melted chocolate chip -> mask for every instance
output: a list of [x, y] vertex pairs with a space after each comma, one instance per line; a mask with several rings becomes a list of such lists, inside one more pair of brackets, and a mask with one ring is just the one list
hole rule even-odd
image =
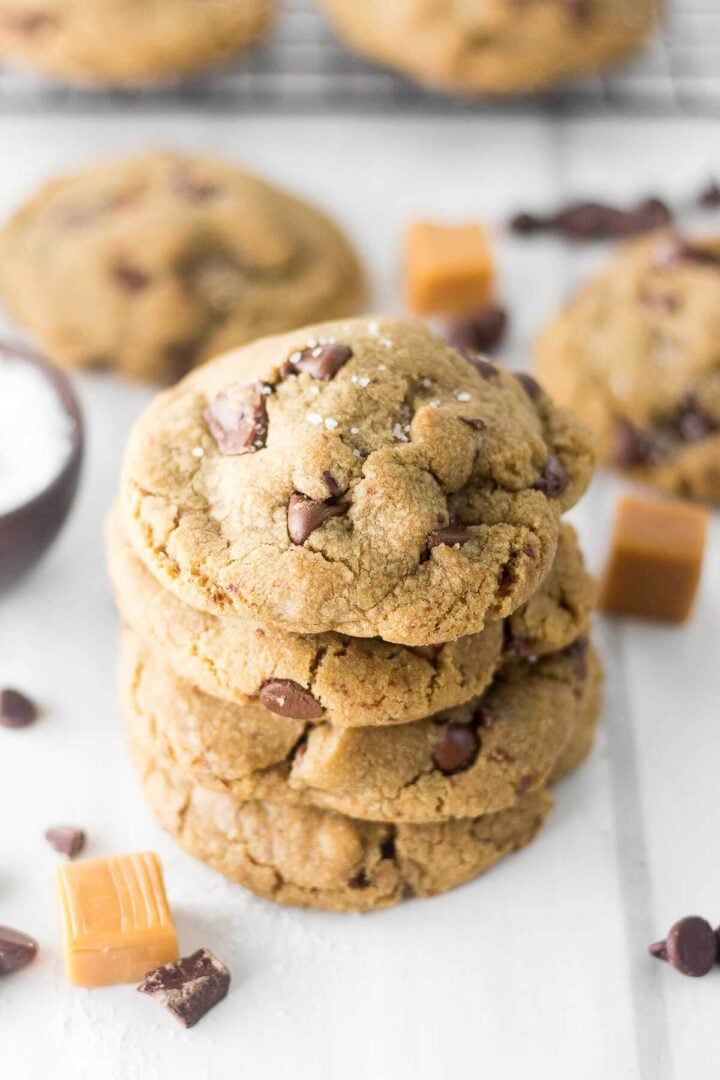
[[518, 797], [523, 797], [529, 792], [535, 782], [535, 778], [533, 775], [529, 774], [522, 777], [521, 778], [516, 785], [515, 791]]
[[311, 720], [321, 718], [324, 712], [323, 707], [311, 692], [293, 680], [285, 679], [273, 679], [265, 682], [258, 693], [262, 703], [268, 710], [276, 714], [294, 719]]
[[465, 770], [472, 765], [480, 749], [480, 741], [474, 728], [468, 725], [455, 723], [449, 723], [445, 726], [441, 739], [435, 746], [432, 753], [433, 760], [437, 768], [445, 775], [452, 775]]
[[139, 992], [152, 996], [162, 1004], [187, 1028], [192, 1027], [227, 995], [231, 979], [229, 969], [208, 950], [200, 949], [190, 956], [167, 964], [148, 973], [138, 988]]
[[394, 860], [396, 857], [396, 842], [394, 833], [383, 840], [380, 845], [380, 852], [381, 858], [385, 859]]
[[569, 481], [566, 471], [556, 456], [550, 454], [541, 475], [532, 486], [536, 490], [544, 493], [548, 499], [554, 499], [559, 497], [566, 491]]
[[538, 232], [545, 231], [548, 227], [548, 219], [538, 215], [526, 212], [520, 212], [512, 217], [508, 224], [510, 231], [518, 235], [532, 235]]
[[328, 343], [308, 347], [292, 355], [287, 362], [295, 372], [307, 372], [315, 380], [329, 381], [352, 357], [352, 350], [346, 345], [339, 343]]
[[331, 497], [336, 497], [342, 492], [339, 485], [330, 471], [326, 470], [322, 474], [324, 482]]
[[496, 305], [489, 305], [470, 316], [450, 326], [446, 334], [446, 341], [450, 346], [463, 353], [482, 353], [493, 350], [502, 339], [507, 327], [508, 317], [505, 309]]
[[533, 400], [537, 400], [542, 396], [543, 392], [542, 388], [538, 382], [530, 375], [523, 372], [515, 373], [515, 377], [527, 394]]
[[126, 263], [115, 263], [111, 268], [111, 274], [116, 283], [125, 291], [132, 294], [140, 292], [147, 288], [150, 283], [150, 277], [146, 272], [139, 268]]
[[82, 829], [66, 826], [50, 827], [45, 831], [45, 837], [56, 852], [72, 858], [82, 851], [86, 842], [86, 834]]
[[577, 638], [565, 651], [565, 655], [571, 660], [574, 674], [578, 680], [584, 680], [588, 673], [587, 658], [589, 646], [589, 641], [585, 638]]
[[478, 727], [488, 730], [494, 727], [497, 718], [491, 710], [483, 706], [482, 706], [477, 709], [473, 715], [473, 720]]
[[221, 455], [238, 455], [254, 452], [265, 447], [268, 430], [266, 399], [269, 388], [266, 384], [257, 382], [247, 386], [234, 386], [218, 393], [205, 411], [204, 415]]
[[364, 889], [370, 886], [370, 880], [365, 869], [361, 868], [355, 875], [348, 880], [348, 887], [352, 889]]
[[24, 933], [5, 926], [0, 926], [0, 976], [5, 976], [13, 973], [28, 965], [36, 956], [38, 949], [37, 941]]
[[462, 422], [476, 431], [482, 431], [486, 429], [486, 423], [482, 419], [460, 416], [457, 418]]
[[452, 546], [465, 544], [472, 539], [472, 534], [468, 528], [462, 525], [453, 524], [431, 531], [427, 537], [427, 547], [429, 551], [438, 546], [445, 545]]
[[20, 728], [28, 726], [38, 718], [38, 709], [34, 702], [19, 691], [8, 688], [0, 691], [0, 726], [8, 728]]
[[295, 493], [291, 496], [288, 506], [288, 530], [292, 543], [296, 545], [302, 545], [314, 531], [330, 518], [345, 515], [350, 505], [346, 502], [335, 502], [331, 499], [324, 501], [316, 501], [302, 494]]
[[486, 380], [499, 377], [499, 373], [497, 367], [486, 357], [470, 353], [464, 353], [465, 358], [477, 371]]
[[680, 920], [673, 925], [665, 941], [656, 943], [650, 946], [649, 952], [657, 958], [666, 960], [682, 974], [693, 977], [700, 977], [708, 974], [718, 960], [718, 939], [716, 933], [706, 920], [697, 916], [689, 916]]

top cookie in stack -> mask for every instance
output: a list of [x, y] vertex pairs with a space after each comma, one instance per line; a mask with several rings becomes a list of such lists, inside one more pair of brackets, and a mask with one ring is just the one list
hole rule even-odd
[[588, 438], [579, 422], [551, 402], [533, 380], [459, 354], [416, 323], [355, 319], [266, 339], [217, 359], [158, 397], [130, 436], [118, 508], [108, 528], [110, 573], [125, 624], [121, 686], [134, 755], [150, 801], [161, 820], [192, 853], [259, 893], [289, 903], [356, 911], [385, 906], [411, 895], [432, 895], [470, 879], [533, 838], [553, 803], [545, 788], [580, 763], [590, 749], [599, 708], [600, 668], [587, 642], [593, 589], [571, 528], [560, 521], [589, 481], [592, 463]]
[[550, 570], [557, 547], [561, 513], [577, 501], [591, 477], [592, 455], [586, 429], [569, 413], [556, 407], [531, 378], [512, 375], [483, 360], [470, 361], [417, 324], [366, 319], [328, 324], [257, 342], [208, 364], [156, 399], [131, 435], [122, 478], [123, 519], [131, 545], [157, 579], [184, 602], [214, 614], [258, 619], [298, 634], [336, 632], [416, 646], [435, 644], [482, 631], [487, 620], [508, 616], [534, 594]]

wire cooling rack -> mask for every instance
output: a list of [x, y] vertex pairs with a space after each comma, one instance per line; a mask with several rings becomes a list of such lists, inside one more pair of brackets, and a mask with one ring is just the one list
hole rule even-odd
[[100, 109], [120, 103], [138, 109], [168, 108], [201, 105], [223, 110], [294, 112], [417, 112], [452, 113], [488, 111], [570, 113], [583, 111], [670, 114], [720, 115], [720, 0], [672, 0], [662, 28], [635, 61], [616, 71], [579, 82], [560, 91], [510, 102], [470, 102], [424, 91], [396, 74], [380, 69], [346, 52], [311, 0], [280, 0], [276, 30], [270, 39], [234, 66], [175, 86], [136, 93], [102, 92], [60, 86], [11, 69], [0, 68], [0, 112], [32, 111], [59, 108]]

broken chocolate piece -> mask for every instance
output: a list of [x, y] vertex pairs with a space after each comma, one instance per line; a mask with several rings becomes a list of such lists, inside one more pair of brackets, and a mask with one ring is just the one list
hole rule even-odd
[[482, 353], [492, 350], [502, 339], [507, 327], [508, 317], [505, 309], [497, 305], [488, 305], [470, 316], [451, 325], [446, 334], [446, 341], [452, 347], [461, 352]]
[[221, 453], [225, 455], [238, 455], [254, 452], [265, 447], [268, 430], [266, 399], [272, 388], [259, 381], [246, 386], [236, 385], [218, 393], [205, 411], [204, 416]]
[[427, 537], [427, 547], [429, 551], [438, 546], [445, 545], [452, 546], [465, 544], [472, 539], [472, 534], [466, 526], [460, 525], [453, 524], [431, 531]]
[[5, 926], [0, 926], [0, 976], [9, 975], [28, 965], [36, 956], [38, 949], [37, 941], [24, 933]]
[[289, 362], [295, 371], [309, 373], [313, 379], [328, 381], [333, 377], [341, 367], [349, 361], [352, 355], [352, 350], [346, 345], [339, 343], [327, 343], [308, 347], [294, 354], [289, 358]]
[[432, 753], [433, 760], [437, 768], [445, 775], [453, 775], [470, 767], [474, 761], [480, 748], [479, 738], [474, 728], [466, 724], [448, 723], [439, 742], [435, 746]]
[[160, 1002], [187, 1028], [192, 1027], [227, 995], [231, 980], [229, 969], [208, 950], [200, 949], [188, 957], [171, 962], [148, 973], [138, 988], [139, 992], [147, 994]]
[[264, 682], [260, 689], [259, 696], [262, 703], [270, 712], [293, 719], [309, 720], [321, 718], [324, 712], [323, 707], [311, 692], [293, 680], [285, 679], [274, 679]]
[[312, 533], [330, 518], [344, 515], [349, 508], [349, 504], [345, 502], [336, 502], [332, 500], [316, 501], [302, 494], [295, 493], [291, 496], [288, 506], [288, 530], [292, 543], [296, 545], [302, 545]]
[[649, 947], [650, 954], [655, 957], [667, 961], [682, 974], [693, 977], [701, 977], [709, 973], [718, 960], [718, 939], [716, 933], [706, 920], [697, 916], [689, 916], [680, 920], [673, 925], [665, 941], [655, 943]]
[[555, 499], [564, 493], [568, 486], [569, 480], [565, 469], [555, 455], [550, 455], [541, 475], [532, 486], [536, 490], [543, 492], [550, 499]]
[[82, 829], [65, 826], [49, 827], [44, 834], [46, 838], [55, 851], [68, 857], [72, 858], [83, 850], [86, 840], [86, 834]]
[[21, 692], [7, 687], [0, 692], [0, 726], [11, 728], [20, 728], [28, 726], [38, 718], [38, 709], [34, 702]]

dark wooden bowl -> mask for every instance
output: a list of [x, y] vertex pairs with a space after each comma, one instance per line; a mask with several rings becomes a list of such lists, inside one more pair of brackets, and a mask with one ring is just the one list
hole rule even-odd
[[4, 358], [21, 363], [29, 363], [39, 369], [54, 389], [72, 423], [71, 450], [62, 468], [46, 488], [26, 503], [0, 516], [0, 590], [7, 590], [13, 586], [39, 561], [58, 534], [71, 508], [77, 489], [84, 451], [84, 428], [79, 405], [69, 380], [64, 374], [37, 356], [14, 345], [0, 344], [0, 354]]

